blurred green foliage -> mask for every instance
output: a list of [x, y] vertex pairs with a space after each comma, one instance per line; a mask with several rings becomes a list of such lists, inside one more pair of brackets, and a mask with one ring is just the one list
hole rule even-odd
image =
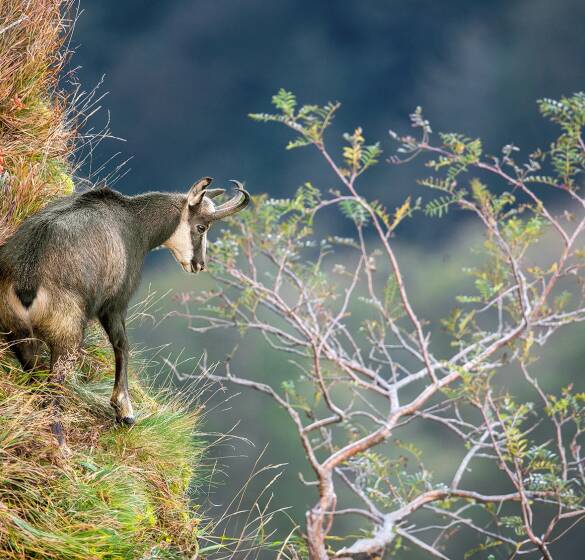
[[[434, 254], [416, 257], [409, 263], [409, 249], [399, 245], [405, 253], [408, 291], [427, 305], [426, 324], [443, 323], [444, 333], [436, 332], [433, 351], [439, 355], [450, 355], [449, 346], [465, 348], [483, 337], [487, 324], [479, 319], [481, 308], [502, 297], [501, 311], [509, 322], [521, 324], [526, 313], [522, 298], [504, 297], [515, 283], [514, 260], [531, 262], [528, 302], [541, 303], [539, 287], [557, 279], [555, 230], [558, 224], [526, 187], [546, 166], [554, 180], [550, 187], [575, 195], [578, 183], [567, 184], [567, 177], [578, 177], [583, 160], [575, 154], [559, 156], [558, 143], [577, 142], [574, 130], [581, 130], [584, 108], [581, 94], [561, 99], [553, 115], [548, 100], [539, 104], [543, 114], [558, 122], [561, 115], [562, 136], [572, 137], [529, 155], [527, 163], [517, 163], [514, 155], [518, 148], [507, 144], [499, 157], [484, 156], [481, 141], [452, 133], [438, 135], [441, 142], [437, 148], [428, 141], [433, 131], [418, 108], [411, 117], [411, 125], [422, 133], [421, 139], [391, 134], [400, 144], [395, 163], [429, 152], [434, 159], [428, 160], [433, 176], [420, 182], [433, 197], [424, 205], [420, 197], [413, 204], [410, 197], [392, 213], [379, 202], [353, 192], [354, 181], [381, 156], [379, 144], [365, 145], [364, 135], [360, 127], [345, 135], [340, 158], [330, 155], [322, 135], [330, 125], [339, 104], [299, 106], [293, 93], [282, 90], [272, 98], [278, 113], [253, 114], [252, 117], [263, 122], [283, 123], [298, 135], [289, 147], [316, 146], [344, 185], [349, 187], [349, 195], [332, 188], [326, 194], [305, 182], [291, 198], [269, 199], [264, 195], [210, 246], [214, 281], [200, 292], [183, 293], [183, 302], [197, 311], [188, 313], [192, 332], [206, 332], [207, 320], [212, 330], [234, 328], [246, 343], [229, 360], [239, 376], [241, 370], [254, 373], [246, 376], [279, 389], [292, 407], [313, 421], [325, 410], [318, 387], [312, 388], [309, 357], [291, 331], [283, 338], [285, 345], [297, 346], [299, 358], [287, 361], [284, 347], [262, 343], [252, 323], [266, 322], [282, 329], [286, 306], [304, 318], [303, 304], [293, 305], [303, 290], [320, 303], [318, 316], [306, 319], [327, 325], [327, 317], [334, 317], [357, 263], [352, 253], [370, 239], [361, 237], [367, 228], [382, 228], [392, 239], [399, 223], [421, 210], [430, 217], [442, 217], [451, 205], [478, 214], [489, 234], [483, 240], [466, 228], [462, 240], [452, 240], [454, 257], [445, 266]], [[498, 403], [494, 405], [506, 450], [500, 459], [526, 474], [525, 484], [530, 491], [554, 491], [566, 507], [577, 505], [581, 499], [558, 468], [559, 457], [547, 447], [545, 432], [538, 430], [532, 435], [531, 424], [545, 412], [533, 404], [505, 359], [493, 367], [477, 371], [460, 370], [460, 382], [443, 390], [448, 399], [480, 406], [495, 387]], [[394, 508], [429, 488], [445, 488], [440, 480], [456, 463], [432, 452], [437, 429], [419, 423], [404, 428], [405, 436], [378, 451], [358, 456], [348, 465], [371, 482], [363, 482], [371, 499]], [[366, 262], [377, 279], [386, 279], [381, 300], [372, 299], [363, 285], [342, 318], [359, 345], [384, 332], [384, 321], [370, 319], [368, 307], [386, 314], [386, 321], [403, 319], [394, 276], [375, 250]], [[359, 238], [319, 235], [314, 230], [316, 213], [338, 204], [341, 213], [355, 224]], [[543, 316], [564, 317], [568, 309], [579, 309], [574, 288], [560, 291], [543, 309]], [[510, 345], [511, 352], [540, 373], [537, 362], [535, 339], [531, 331]], [[470, 480], [479, 489], [496, 487], [503, 482], [479, 464]], [[499, 545], [489, 538], [480, 544], [464, 540], [458, 553], [468, 557]], [[501, 178], [506, 190], [495, 190], [469, 173], [479, 169]], [[368, 426], [344, 426], [345, 434], [332, 439], [333, 450], [343, 445], [339, 438], [351, 440], [367, 432]], [[355, 525], [335, 521], [335, 534], [355, 537]], [[559, 379], [550, 380], [551, 392], [544, 396], [547, 403], [558, 402]], [[579, 434], [581, 420], [580, 404], [574, 405], [569, 418]], [[561, 401], [581, 403], [583, 394], [573, 387]], [[514, 515], [502, 515], [502, 527], [512, 529], [519, 536]], [[537, 352], [541, 360], [547, 355], [571, 361], [570, 355], [555, 353], [554, 348]], [[257, 434], [260, 428], [242, 405], [239, 414], [250, 419], [250, 429]], [[294, 438], [294, 431], [275, 431], [273, 439]], [[284, 284], [282, 302], [272, 302], [280, 281]], [[409, 461], [393, 454], [403, 450], [415, 458]], [[281, 504], [298, 502], [283, 491]], [[405, 546], [401, 539], [392, 544], [397, 554]], [[270, 405], [262, 405], [261, 416], [269, 415]], [[583, 258], [578, 249], [573, 253], [577, 263]], [[449, 312], [449, 300], [459, 304]], [[578, 339], [579, 327], [568, 340]], [[439, 507], [452, 508], [447, 499]], [[335, 373], [325, 368], [327, 379]]]

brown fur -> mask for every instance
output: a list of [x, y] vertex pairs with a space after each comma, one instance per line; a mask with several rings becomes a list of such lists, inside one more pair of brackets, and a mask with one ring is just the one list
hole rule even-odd
[[[100, 189], [58, 200], [24, 222], [4, 246], [0, 246], [0, 333], [5, 335], [26, 370], [37, 366], [38, 341], [46, 342], [51, 354], [51, 382], [58, 384], [62, 382], [63, 370], [58, 364], [75, 356], [82, 340], [86, 323], [92, 319], [98, 319], [107, 333], [115, 353], [116, 373], [111, 402], [118, 420], [128, 424], [135, 422], [128, 390], [127, 371], [129, 350], [125, 324], [127, 307], [139, 281], [145, 255], [152, 249], [161, 245], [167, 246], [187, 272], [198, 272], [205, 269], [206, 233], [212, 222], [237, 212], [247, 205], [250, 196], [241, 188], [237, 188], [244, 195], [216, 208], [210, 198], [219, 194], [217, 189], [205, 196], [211, 178], [205, 177], [193, 185], [187, 195], [168, 193], [149, 193], [131, 198], [107, 189]], [[61, 442], [62, 434], [58, 422], [54, 425], [56, 435]]]

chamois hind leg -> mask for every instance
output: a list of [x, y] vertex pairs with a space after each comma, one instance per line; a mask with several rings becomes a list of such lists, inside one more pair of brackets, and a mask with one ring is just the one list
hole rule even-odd
[[79, 338], [53, 344], [50, 344], [51, 360], [49, 380], [49, 384], [51, 393], [49, 404], [53, 416], [53, 420], [51, 424], [51, 430], [60, 447], [64, 445], [65, 441], [65, 437], [61, 419], [63, 403], [63, 384], [67, 375], [76, 365], [79, 354], [79, 347], [82, 339], [81, 332]]
[[36, 340], [26, 337], [30, 335], [23, 333], [14, 334], [12, 332], [4, 336], [6, 339], [15, 355], [21, 364], [23, 370], [27, 372], [34, 371], [39, 366], [38, 343]]
[[38, 346], [34, 340], [22, 340], [14, 344], [13, 350], [25, 371], [30, 372], [37, 370], [39, 365]]
[[104, 329], [107, 334], [114, 351], [115, 357], [115, 379], [114, 386], [110, 402], [115, 411], [117, 421], [127, 425], [131, 425], [135, 423], [134, 413], [128, 390], [128, 377], [127, 370], [128, 366], [129, 350], [124, 317], [122, 313], [113, 311], [108, 311], [101, 314], [99, 318]]
[[38, 366], [38, 341], [32, 338], [32, 332], [30, 326], [22, 316], [27, 311], [14, 296], [7, 298], [2, 296], [6, 295], [0, 293], [0, 340], [5, 340], [21, 364], [24, 371], [33, 371]]
[[45, 316], [39, 326], [42, 331], [42, 337], [49, 347], [51, 355], [49, 381], [51, 393], [49, 404], [53, 415], [53, 421], [51, 425], [51, 429], [60, 447], [65, 443], [65, 439], [61, 419], [63, 400], [63, 384], [67, 375], [76, 365], [83, 336], [84, 324], [84, 319], [79, 307], [68, 301], [63, 297], [61, 303], [67, 305], [55, 306], [50, 316]]

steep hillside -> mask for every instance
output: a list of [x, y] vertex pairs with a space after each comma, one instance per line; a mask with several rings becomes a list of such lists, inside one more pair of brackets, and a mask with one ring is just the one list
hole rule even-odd
[[[202, 476], [198, 469], [202, 448], [196, 436], [197, 413], [189, 411], [187, 404], [141, 386], [135, 373], [130, 389], [137, 409], [138, 423], [130, 429], [116, 426], [109, 401], [113, 377], [113, 357], [98, 327], [90, 331], [81, 362], [66, 383], [63, 423], [67, 434], [68, 454], [57, 447], [49, 430], [45, 373], [31, 377], [20, 369], [6, 344], [0, 343], [0, 559], [88, 559], [175, 558], [196, 557], [201, 520], [188, 495], [194, 479]], [[72, 193], [75, 152], [79, 145], [75, 108], [58, 84], [67, 58], [65, 44], [71, 24], [68, 0], [1, 0], [0, 5], [0, 244], [12, 233], [21, 221], [53, 198]]]

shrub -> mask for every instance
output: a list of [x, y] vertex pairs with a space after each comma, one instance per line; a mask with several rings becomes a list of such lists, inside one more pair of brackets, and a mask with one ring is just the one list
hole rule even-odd
[[[310, 559], [378, 558], [385, 553], [407, 558], [412, 548], [446, 559], [460, 536], [469, 556], [510, 558], [530, 552], [551, 559], [551, 547], [583, 518], [584, 476], [581, 452], [585, 395], [560, 380], [559, 372], [552, 371], [545, 384], [535, 370], [543, 348], [571, 334], [571, 326], [585, 320], [583, 283], [585, 214], [582, 182], [585, 154], [582, 131], [585, 120], [585, 95], [538, 102], [541, 113], [560, 126], [560, 134], [547, 149], [540, 149], [519, 161], [518, 148], [508, 144], [497, 157], [484, 155], [481, 140], [454, 133], [434, 134], [419, 108], [410, 116], [414, 135], [390, 134], [399, 147], [392, 164], [424, 157], [431, 175], [421, 181], [424, 198], [409, 196], [395, 211], [370, 198], [362, 177], [381, 158], [381, 144], [366, 142], [362, 128], [343, 135], [344, 146], [339, 157], [331, 152], [323, 136], [340, 105], [298, 105], [294, 94], [281, 90], [272, 100], [278, 112], [251, 115], [257, 121], [282, 123], [296, 134], [287, 148], [316, 147], [338, 183], [326, 194], [307, 182], [290, 198], [275, 200], [263, 195], [210, 247], [216, 288], [189, 298], [200, 305], [196, 314], [188, 314], [192, 331], [232, 328], [241, 334], [260, 332], [268, 348], [287, 358], [288, 366], [261, 379], [243, 377], [237, 357], [230, 354], [224, 374], [206, 372], [209, 379], [255, 389], [271, 397], [290, 418], [313, 473], [314, 505], [307, 508], [303, 547], [290, 550], [290, 557], [307, 554]], [[485, 231], [479, 256], [459, 273], [469, 276], [469, 289], [457, 295], [452, 312], [433, 324], [422, 317], [400, 266], [395, 239], [403, 223], [416, 213], [438, 218], [456, 210], [468, 212]], [[353, 236], [317, 236], [314, 225], [325, 208], [334, 208], [353, 225]], [[355, 517], [359, 533], [337, 533], [340, 518]], [[434, 437], [421, 442], [424, 426], [435, 425]], [[447, 335], [449, 345], [437, 343]]]

